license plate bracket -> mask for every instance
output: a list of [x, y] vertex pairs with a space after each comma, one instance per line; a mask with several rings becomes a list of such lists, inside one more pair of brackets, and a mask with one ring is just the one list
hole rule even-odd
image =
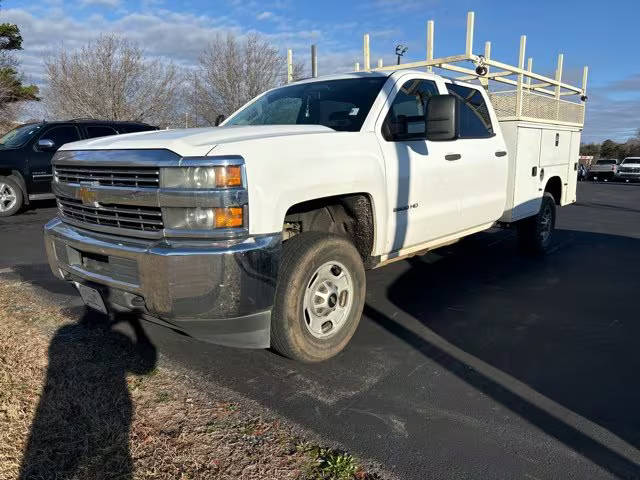
[[87, 286], [78, 282], [74, 282], [79, 292], [81, 297], [85, 304], [87, 306], [104, 314], [108, 313], [107, 309], [101, 294], [97, 289]]

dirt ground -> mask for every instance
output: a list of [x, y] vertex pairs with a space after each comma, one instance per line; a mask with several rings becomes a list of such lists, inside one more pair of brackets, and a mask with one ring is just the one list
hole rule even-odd
[[230, 400], [228, 391], [213, 392], [202, 390], [193, 374], [158, 364], [157, 352], [135, 320], [127, 319], [135, 335], [130, 336], [113, 329], [106, 319], [103, 324], [75, 320], [58, 306], [36, 296], [28, 283], [0, 280], [0, 479], [228, 479], [365, 479], [380, 478], [364, 471], [351, 455], [322, 447], [301, 435], [295, 427], [260, 407]]

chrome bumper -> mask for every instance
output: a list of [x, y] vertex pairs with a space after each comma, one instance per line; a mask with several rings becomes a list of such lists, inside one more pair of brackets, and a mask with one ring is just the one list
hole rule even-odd
[[617, 177], [625, 179], [640, 179], [640, 172], [620, 172], [616, 174], [616, 178]]
[[45, 243], [48, 259], [53, 272], [58, 278], [88, 284], [100, 290], [107, 305], [114, 310], [130, 310], [139, 311], [153, 320], [184, 332], [194, 337], [223, 345], [262, 348], [269, 347], [271, 310], [273, 303], [281, 244], [280, 234], [249, 237], [244, 239], [207, 241], [197, 240], [151, 240], [133, 239], [90, 232], [67, 224], [56, 217], [45, 226]]

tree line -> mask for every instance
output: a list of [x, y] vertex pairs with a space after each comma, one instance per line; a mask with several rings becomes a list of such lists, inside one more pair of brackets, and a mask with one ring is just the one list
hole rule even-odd
[[7, 23], [0, 23], [0, 127], [8, 125], [18, 116], [19, 110], [19, 106], [26, 101], [37, 101], [39, 92], [37, 86], [24, 84], [22, 75], [18, 71], [19, 63], [14, 52], [21, 50], [23, 40], [18, 25]]
[[[250, 34], [241, 37], [230, 33], [214, 37], [201, 51], [196, 67], [180, 68], [170, 61], [148, 56], [140, 46], [126, 37], [114, 34], [104, 34], [75, 50], [63, 49], [44, 59], [46, 81], [40, 96], [22, 99], [40, 100], [47, 120], [86, 118], [109, 120], [129, 120], [149, 123], [161, 127], [212, 126], [219, 115], [227, 116], [254, 97], [264, 91], [286, 83], [286, 60], [277, 47], [258, 34]], [[295, 64], [293, 78], [302, 78], [303, 64]]]
[[626, 141], [621, 143], [608, 139], [600, 143], [592, 143], [582, 144], [580, 148], [580, 155], [594, 156], [596, 158], [623, 159], [627, 157], [640, 157], [640, 130], [639, 128], [634, 136]]

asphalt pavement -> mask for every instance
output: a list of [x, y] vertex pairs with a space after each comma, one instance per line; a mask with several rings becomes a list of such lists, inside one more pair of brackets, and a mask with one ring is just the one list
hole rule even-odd
[[[640, 185], [580, 183], [577, 204], [560, 209], [553, 251], [543, 259], [518, 255], [513, 231], [499, 230], [477, 234], [447, 248], [369, 272], [367, 301], [361, 325], [346, 351], [319, 365], [300, 365], [269, 351], [231, 349], [199, 342], [150, 323], [147, 327], [151, 339], [165, 356], [268, 407], [295, 422], [367, 458], [375, 459], [402, 479], [502, 479], [507, 478], [566, 479], [640, 478], [640, 321], [638, 295], [640, 291]], [[80, 303], [73, 288], [53, 278], [46, 264], [41, 235], [42, 225], [56, 213], [51, 203], [46, 203], [15, 217], [0, 220], [0, 275], [17, 276], [38, 286], [39, 292], [79, 311]]]

